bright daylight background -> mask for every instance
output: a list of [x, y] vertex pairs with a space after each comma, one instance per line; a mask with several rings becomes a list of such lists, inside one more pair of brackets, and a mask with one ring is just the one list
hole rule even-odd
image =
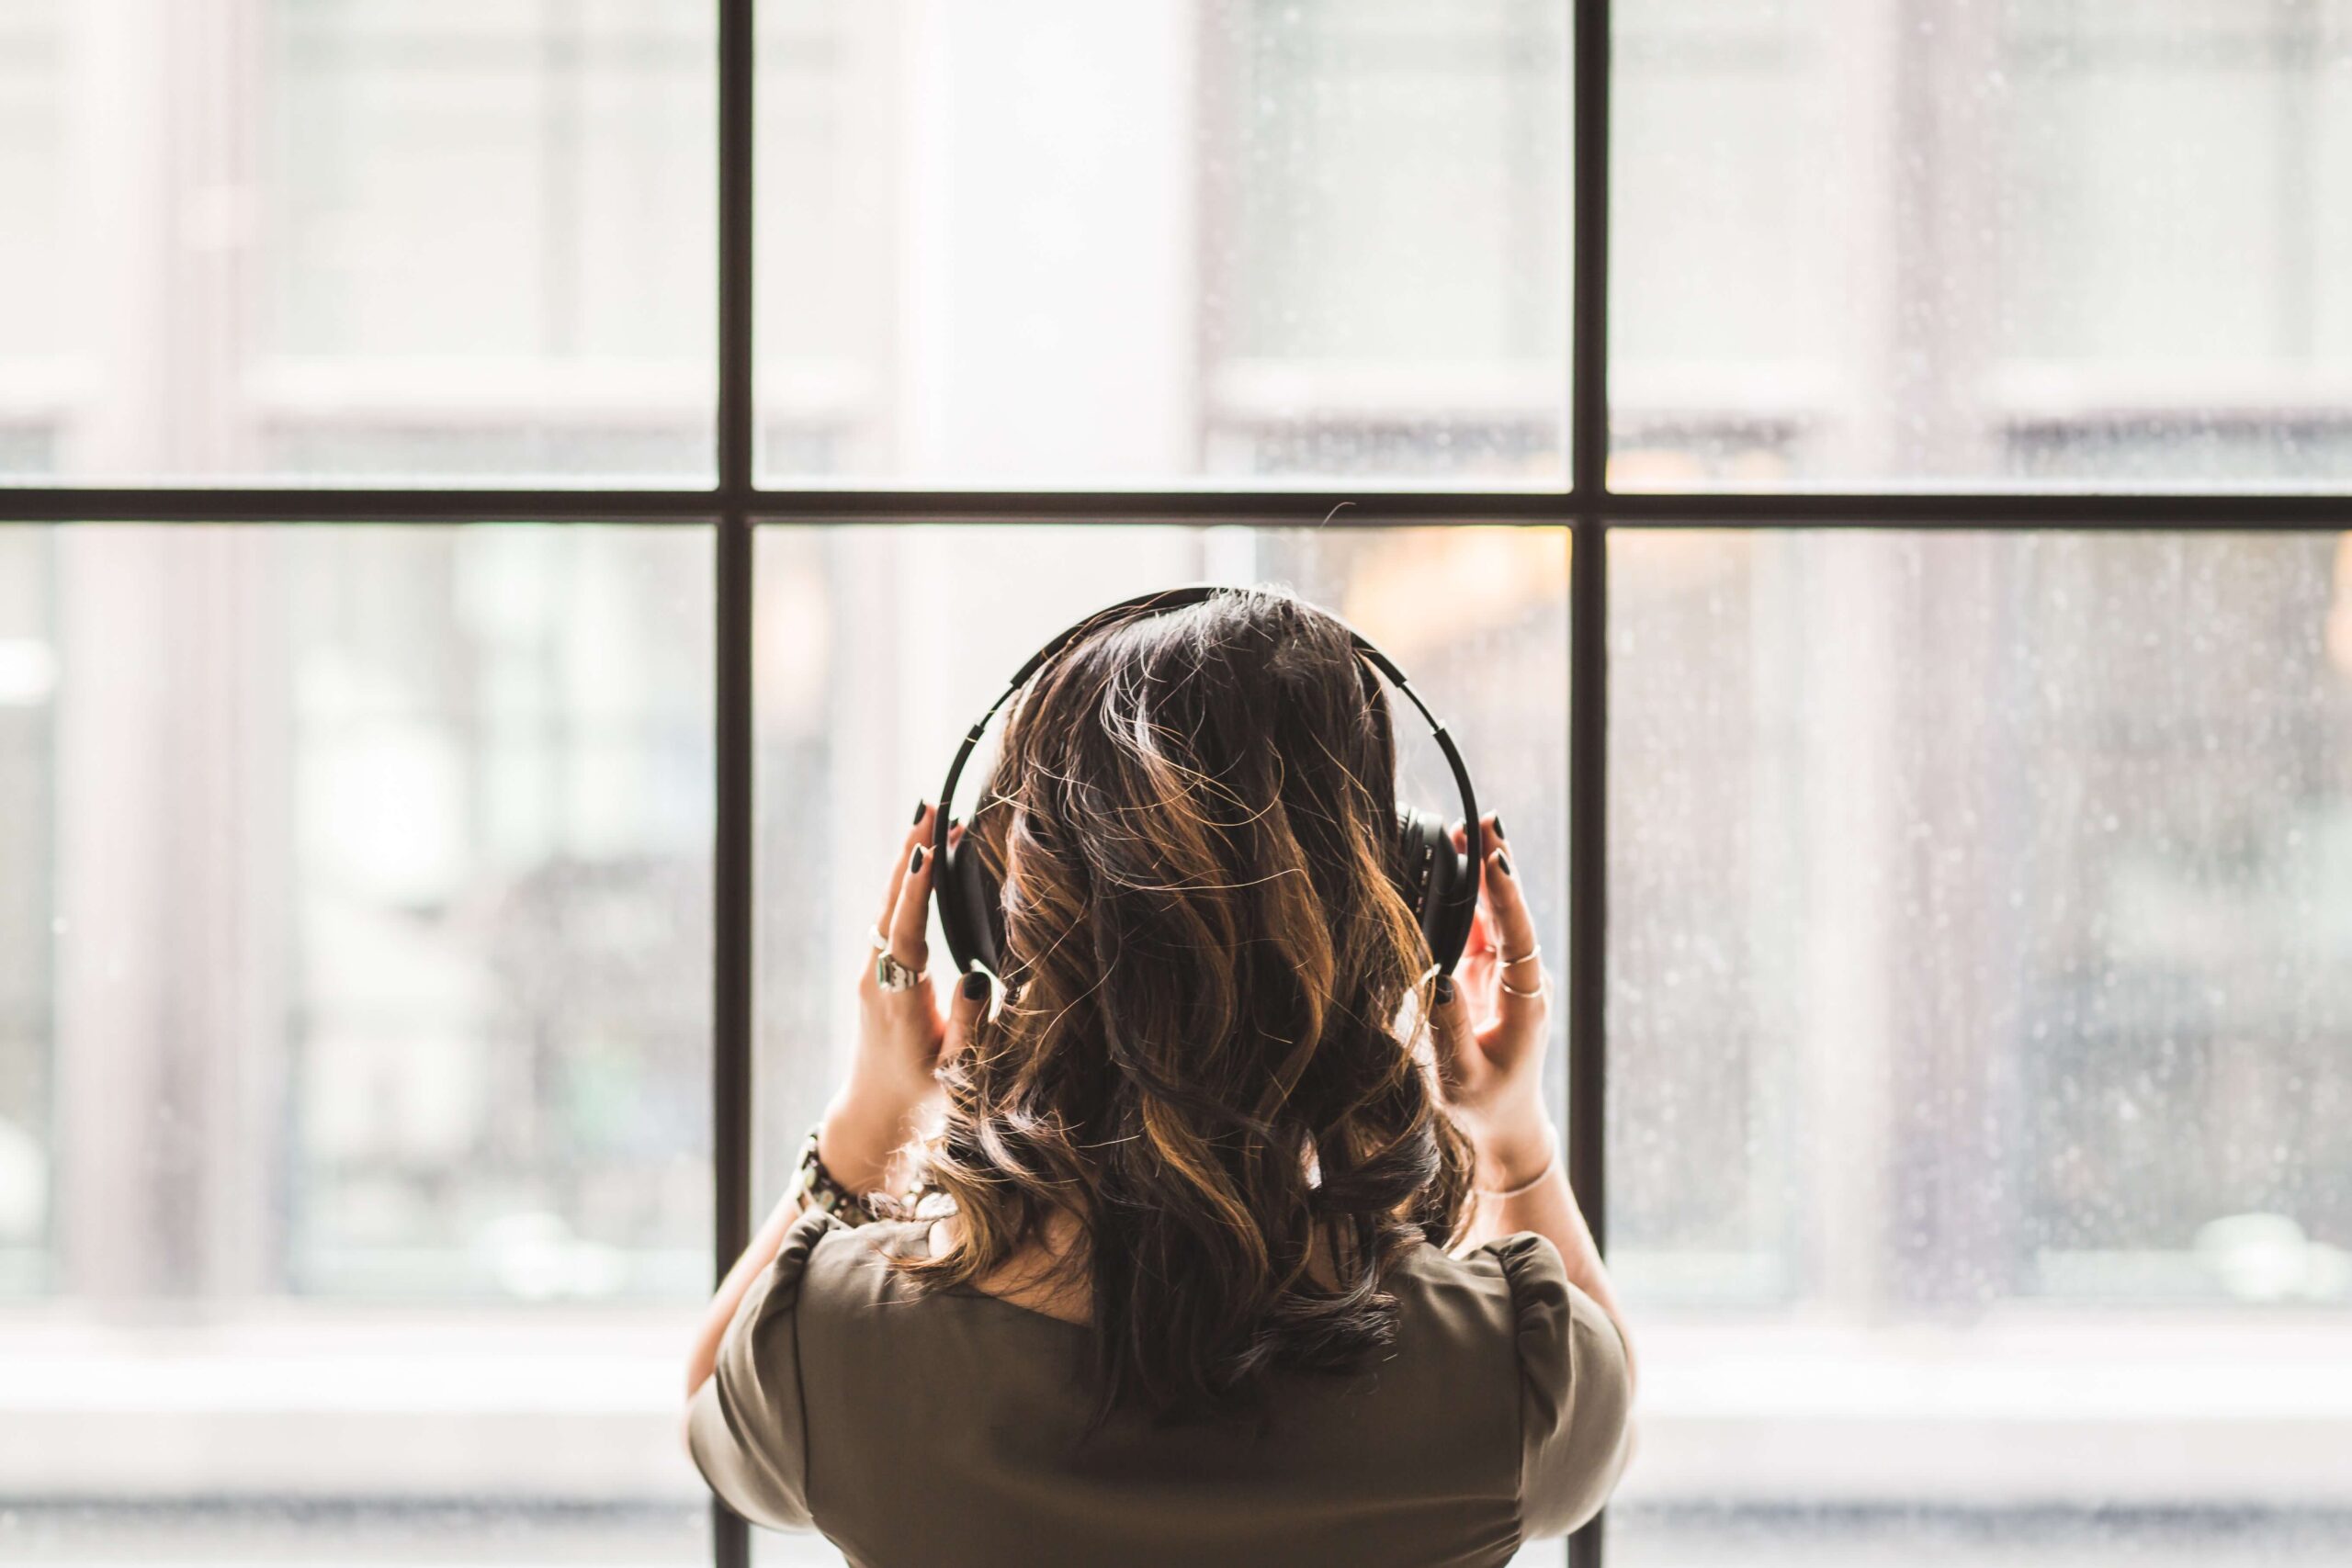
[[[2334, 536], [1617, 532], [1611, 559], [1611, 1228], [1645, 1335], [1642, 1453], [1611, 1517], [1610, 1564], [2312, 1564], [2352, 1561], [2352, 548]], [[12, 528], [0, 532], [0, 1559], [83, 1562], [707, 1562], [707, 1517], [675, 1426], [683, 1340], [709, 1274], [710, 539], [678, 527]], [[1559, 486], [1566, 470], [1568, 6], [1503, 0], [767, 1], [760, 9], [760, 459], [770, 480]], [[2345, 0], [1624, 0], [1617, 7], [1611, 476], [1620, 487], [2321, 486], [2352, 479], [2352, 34]], [[708, 483], [715, 380], [713, 8], [656, 0], [0, 0], [0, 480]], [[1565, 946], [1567, 540], [1558, 529], [842, 528], [768, 529], [758, 552], [762, 1206], [835, 1069], [881, 865], [961, 726], [1043, 635], [1113, 594], [1195, 576], [1291, 582], [1382, 640], [1453, 721]], [[761, 1539], [765, 1562], [822, 1562], [818, 1541]]]

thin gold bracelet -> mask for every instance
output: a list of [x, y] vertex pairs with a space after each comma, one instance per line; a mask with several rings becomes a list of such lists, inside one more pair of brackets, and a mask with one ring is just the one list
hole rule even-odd
[[1547, 1134], [1547, 1158], [1535, 1175], [1521, 1184], [1507, 1190], [1473, 1189], [1474, 1195], [1480, 1198], [1505, 1200], [1523, 1195], [1544, 1182], [1552, 1173], [1557, 1162], [1559, 1147], [1556, 1134]]

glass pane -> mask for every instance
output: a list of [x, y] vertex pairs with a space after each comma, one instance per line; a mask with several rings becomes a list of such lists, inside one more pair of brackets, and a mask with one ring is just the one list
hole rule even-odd
[[0, 0], [0, 479], [37, 481], [192, 479], [707, 481], [714, 472], [715, 8], [645, 0]]
[[[866, 934], [917, 798], [935, 798], [957, 743], [1021, 664], [1046, 638], [1101, 605], [1157, 587], [1200, 581], [1281, 585], [1338, 614], [1396, 660], [1456, 739], [1485, 808], [1502, 812], [1547, 953], [1566, 951], [1567, 532], [1555, 527], [1313, 529], [1094, 525], [765, 528], [758, 540], [760, 1020], [755, 1205], [763, 1214], [785, 1185], [802, 1139], [844, 1072], [854, 1036], [855, 978], [872, 955]], [[1395, 700], [1405, 796], [1458, 816], [1450, 771], [1409, 705]], [[835, 1562], [817, 1538], [759, 1535], [763, 1562]], [[966, 809], [999, 733], [993, 723], [958, 792]], [[945, 942], [933, 927], [933, 984], [944, 987]], [[1565, 1048], [1555, 1040], [1552, 1067], [1559, 1097]]]
[[0, 534], [0, 1524], [6, 1561], [708, 1561], [700, 1485], [678, 1442], [680, 1357], [709, 1279], [709, 860], [712, 817], [710, 542], [707, 529], [83, 527]]
[[1611, 286], [1612, 483], [1629, 490], [1994, 482], [2112, 488], [2341, 487], [2352, 479], [2352, 208], [2335, 197], [2352, 178], [2352, 6], [2340, 0], [2253, 6], [2232, 0], [2111, 0], [1897, 7], [1839, 0], [1745, 6], [1720, 0], [1654, 0], [1616, 8]]
[[781, 479], [896, 479], [936, 483], [1386, 480], [1554, 488], [1564, 479], [1567, 325], [1567, 7], [1537, 0], [1384, 0], [1339, 4], [1266, 0], [1108, 6], [1054, 0], [980, 6], [767, 0], [761, 6], [760, 394], [763, 470]]
[[1611, 1563], [1961, 1562], [2021, 1565], [2335, 1563], [2352, 1548], [2352, 536], [1640, 533], [1612, 542], [1610, 1181], [1613, 1268], [1645, 1325], [1644, 1444], [1612, 1517]]

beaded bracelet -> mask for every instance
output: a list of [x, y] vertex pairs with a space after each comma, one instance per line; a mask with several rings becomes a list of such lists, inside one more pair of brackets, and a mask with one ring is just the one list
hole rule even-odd
[[869, 1224], [876, 1218], [865, 1201], [843, 1186], [822, 1162], [819, 1148], [820, 1125], [811, 1127], [802, 1146], [795, 1184], [797, 1191], [805, 1195], [809, 1201], [849, 1226]]

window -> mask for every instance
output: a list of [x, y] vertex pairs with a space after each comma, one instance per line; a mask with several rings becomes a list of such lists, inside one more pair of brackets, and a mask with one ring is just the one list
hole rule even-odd
[[[1614, 1269], [1651, 1317], [1653, 1448], [1621, 1495], [1611, 1556], [1670, 1562], [1804, 1546], [1819, 1562], [1878, 1562], [1962, 1549], [1973, 1561], [2320, 1561], [2344, 1546], [2332, 1528], [2301, 1542], [2279, 1499], [2329, 1493], [2343, 1451], [2344, 1393], [2308, 1376], [2351, 1335], [2352, 1065], [2352, 548], [2342, 535], [1795, 532], [1633, 535], [1613, 555], [1610, 1177]], [[2271, 1498], [2260, 1529], [2210, 1501]]]
[[675, 1415], [676, 1352], [710, 1272], [711, 547], [704, 529], [593, 526], [181, 526], [12, 528], [7, 637], [9, 987], [0, 1096], [0, 1364], [11, 1555], [267, 1559], [378, 1550], [422, 1562], [610, 1536], [647, 1560], [695, 1562], [692, 1473], [646, 1431]]
[[1999, 483], [2110, 489], [2342, 485], [2352, 473], [2352, 423], [2343, 385], [2352, 366], [2352, 218], [2332, 198], [2352, 170], [2352, 13], [2331, 0], [2263, 6], [2212, 0], [2106, 0], [1860, 11], [1826, 0], [1754, 7], [1709, 0], [1647, 0], [1617, 7], [1611, 478], [1624, 490]]
[[1524, 0], [1301, 5], [1254, 0], [1114, 7], [1061, 0], [980, 9], [771, 0], [761, 7], [760, 389], [763, 471], [780, 485], [819, 479], [1003, 484], [1368, 481], [1557, 486], [1566, 472], [1567, 31], [1563, 7]]
[[[1341, 611], [1413, 671], [1510, 824], [1565, 998], [1556, 1082], [1572, 1168], [1645, 1330], [1645, 1438], [1620, 1498], [1566, 1556], [1622, 1563], [2322, 1564], [2352, 1553], [2352, 9], [2336, 0], [1897, 6], [1693, 0], [1243, 0], [960, 6], [820, 0], [0, 0], [0, 1558], [29, 1561], [742, 1563], [746, 1527], [709, 1505], [676, 1442], [678, 1352], [704, 1292], [775, 1190], [839, 1063], [879, 846], [1022, 656], [1085, 608], [1168, 580], [1283, 581]], [[819, 1540], [761, 1538], [763, 1562], [836, 1562]], [[1442, 799], [1431, 747], [1405, 726], [1413, 793]]]
[[714, 478], [714, 12], [660, 1], [442, 0], [215, 0], [158, 7], [129, 0], [6, 0], [0, 4], [0, 197], [14, 216], [1, 243], [0, 478], [73, 481], [300, 480], [398, 484], [546, 480], [707, 484]]

